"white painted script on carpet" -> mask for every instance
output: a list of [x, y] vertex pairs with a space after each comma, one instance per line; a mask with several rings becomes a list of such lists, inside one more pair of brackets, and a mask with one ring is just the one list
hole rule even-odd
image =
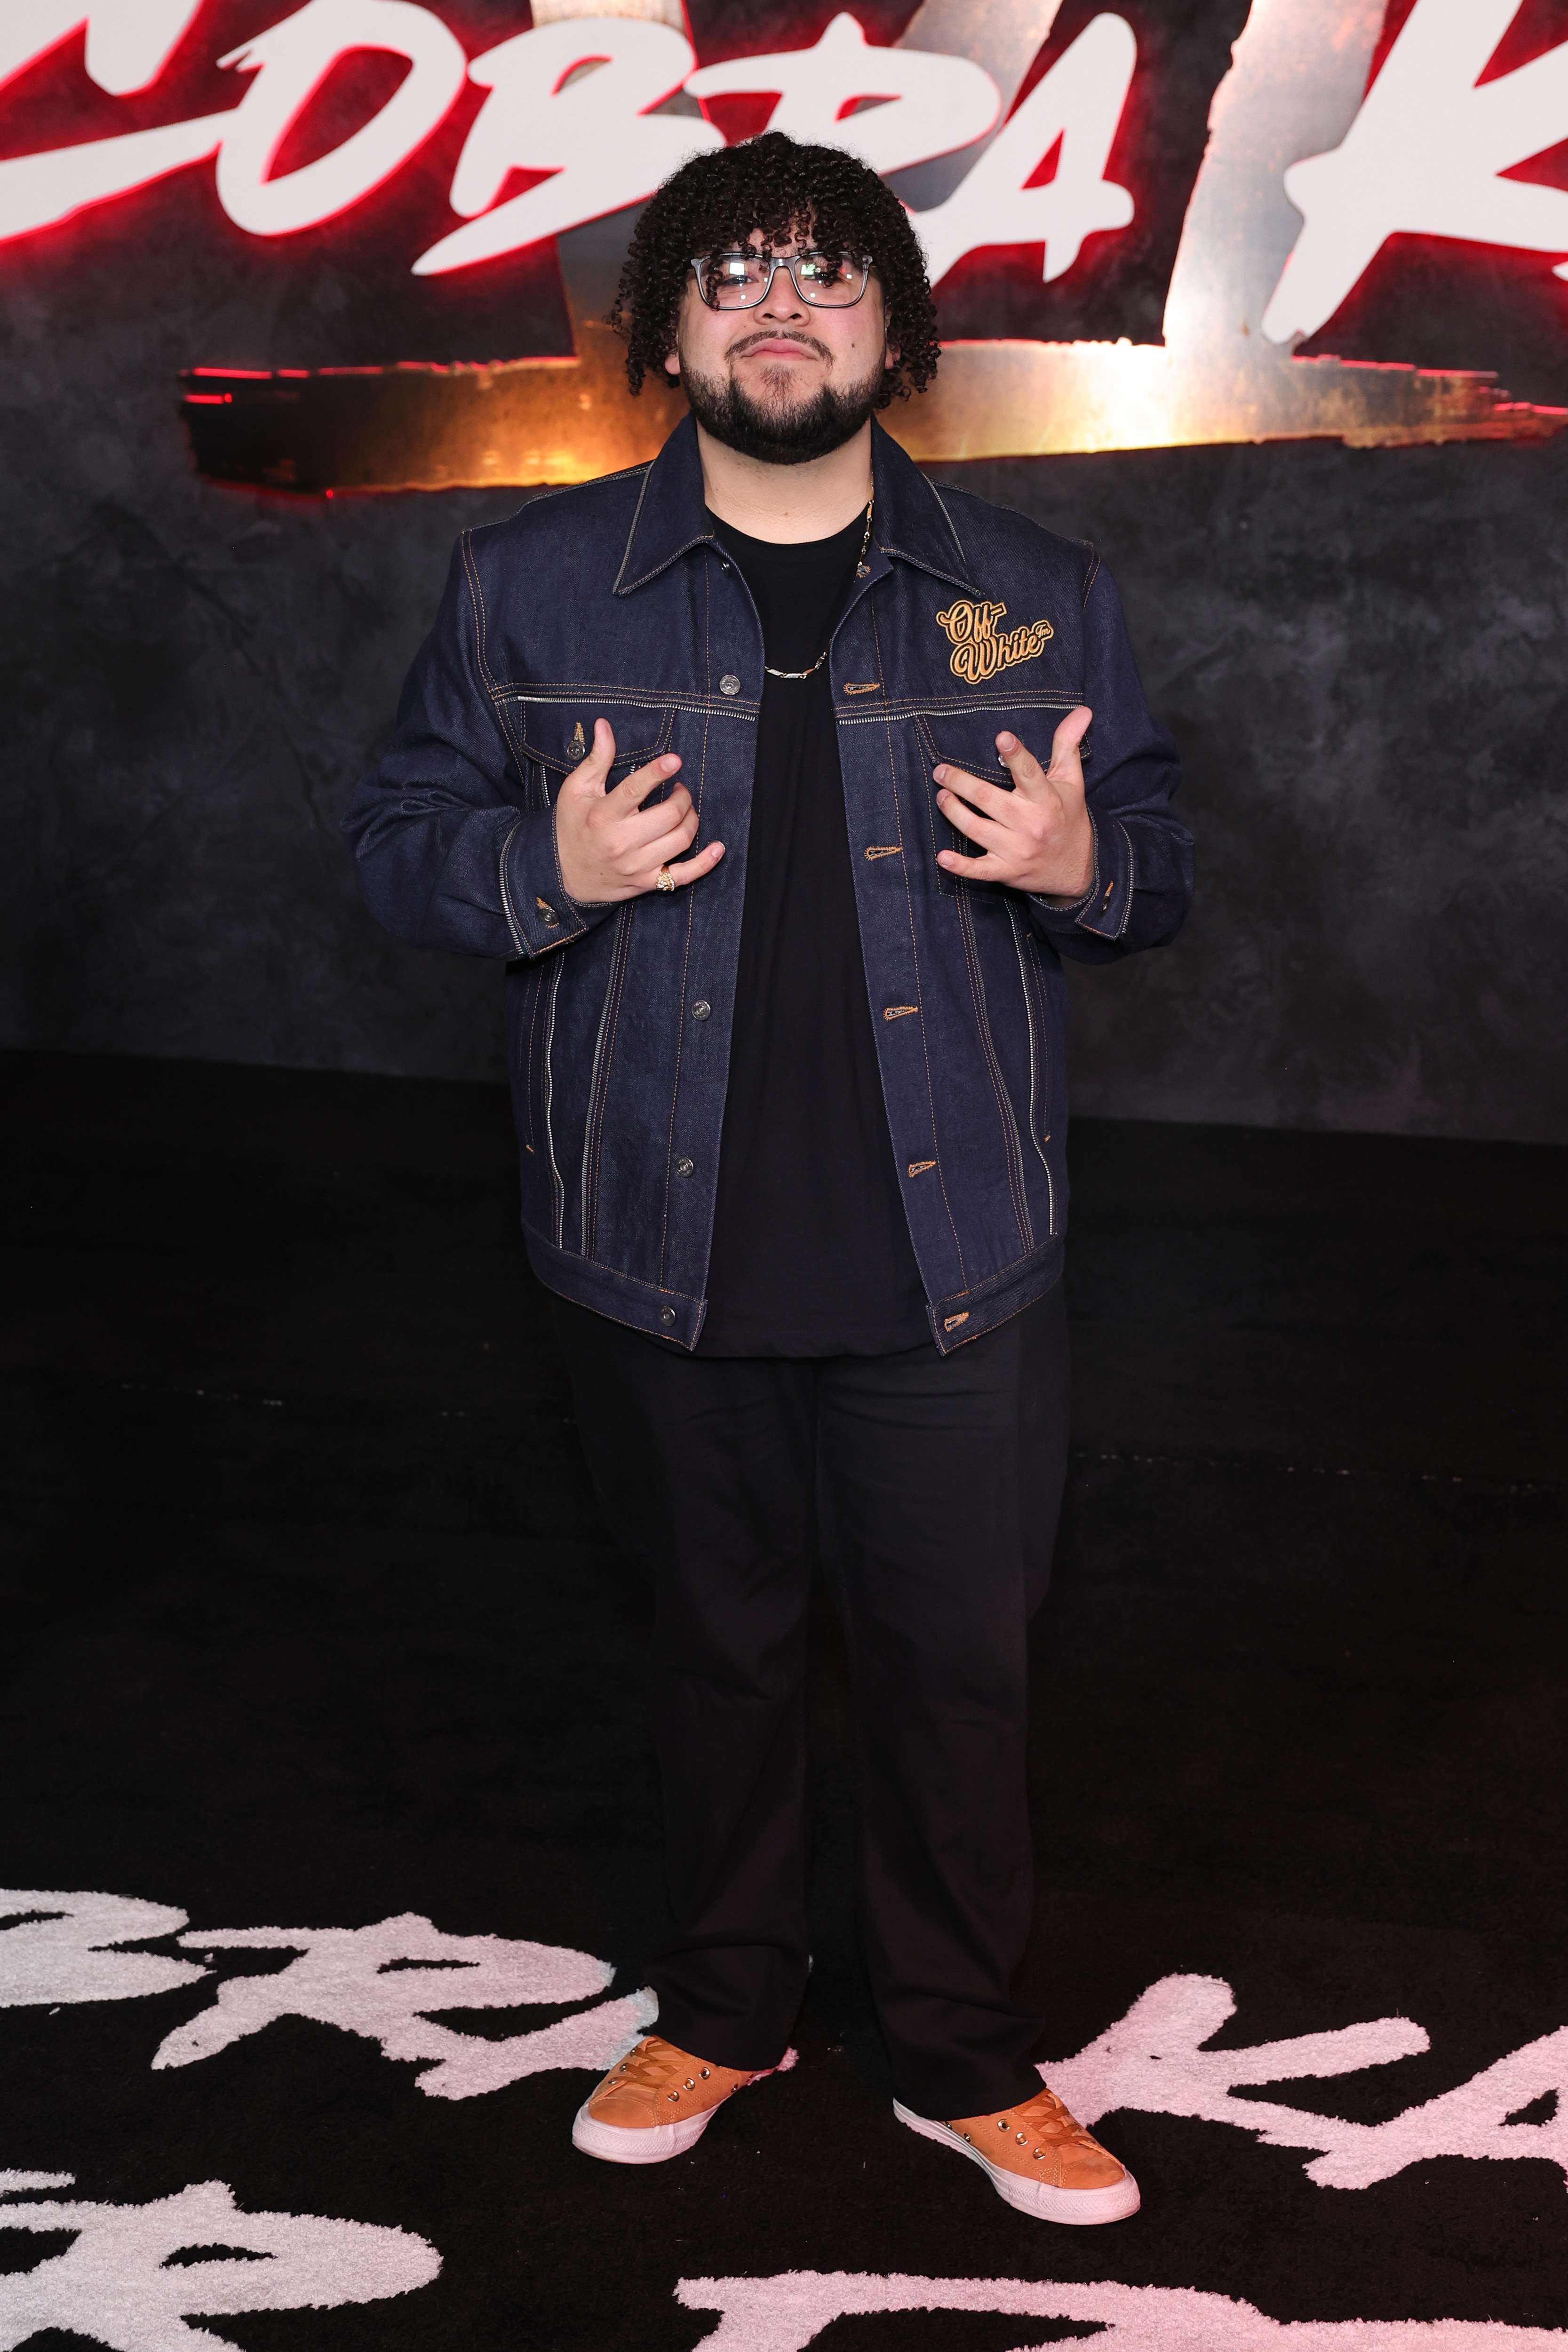
[[[1243, 2301], [1194, 2289], [1129, 2286], [1113, 2281], [1068, 2285], [1047, 2282], [795, 2272], [773, 2276], [682, 2280], [676, 2297], [689, 2310], [721, 2314], [717, 2328], [701, 2339], [700, 2352], [803, 2352], [837, 2318], [929, 2311], [999, 2314], [1093, 2325], [1100, 2330], [1088, 2341], [1121, 2352], [1563, 2352], [1568, 2334], [1484, 2321], [1279, 2322]], [[865, 2344], [895, 2346], [897, 2334], [868, 2333]], [[1051, 2352], [1038, 2342], [1020, 2344], [1016, 2352]]]
[[[151, 2056], [156, 2069], [202, 2061], [286, 2017], [301, 2017], [375, 2041], [387, 2057], [421, 2065], [418, 2086], [432, 2096], [464, 2099], [552, 2068], [603, 2071], [655, 2020], [656, 2000], [646, 1989], [608, 2000], [613, 1965], [574, 1948], [493, 1937], [448, 1935], [412, 1913], [356, 1928], [189, 1929], [183, 1911], [100, 1893], [0, 1892], [0, 2008], [151, 1997], [216, 1977], [218, 1954], [241, 1951], [289, 1955], [277, 1969], [226, 1977], [209, 2005], [163, 2036]], [[1222, 2052], [1205, 2046], [1237, 2011], [1230, 1986], [1216, 1978], [1173, 1974], [1149, 1987], [1124, 2017], [1076, 2054], [1043, 2063], [1041, 2073], [1086, 2126], [1118, 2110], [1175, 2116], [1237, 2126], [1268, 2146], [1306, 2151], [1308, 2178], [1321, 2187], [1359, 2190], [1432, 2158], [1548, 2159], [1568, 2175], [1568, 2029], [1559, 2029], [1500, 2058], [1466, 2083], [1373, 2126], [1237, 2094], [1272, 2084], [1343, 2076], [1426, 2053], [1430, 2038], [1410, 2019], [1390, 2017]], [[584, 2006], [542, 2028], [492, 2040], [434, 2021], [433, 2013], [584, 2002]], [[156, 1939], [173, 1940], [200, 1961], [121, 1948]], [[1546, 2120], [1519, 2119], [1552, 2095]]]
[[37, 2233], [74, 2232], [71, 2244], [26, 2269], [0, 2273], [0, 2352], [8, 2352], [47, 2329], [64, 2331], [120, 2352], [189, 2352], [189, 2347], [228, 2346], [230, 2339], [188, 2325], [188, 2317], [325, 2308], [382, 2301], [425, 2286], [439, 2274], [441, 2257], [425, 2239], [400, 2228], [293, 2213], [243, 2211], [226, 2183], [209, 2180], [141, 2204], [119, 2204], [26, 2194], [71, 2187], [71, 2174], [0, 2173], [0, 2228]]

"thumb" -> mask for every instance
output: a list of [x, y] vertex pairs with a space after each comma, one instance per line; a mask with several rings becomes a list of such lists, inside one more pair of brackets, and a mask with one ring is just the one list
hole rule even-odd
[[616, 740], [608, 721], [600, 717], [595, 720], [593, 745], [586, 756], [578, 762], [565, 781], [563, 790], [575, 796], [590, 798], [602, 796], [608, 773], [616, 754]]
[[1089, 707], [1080, 705], [1068, 713], [1055, 730], [1048, 772], [1053, 781], [1072, 781], [1081, 785], [1082, 778], [1079, 746], [1092, 720], [1092, 711]]

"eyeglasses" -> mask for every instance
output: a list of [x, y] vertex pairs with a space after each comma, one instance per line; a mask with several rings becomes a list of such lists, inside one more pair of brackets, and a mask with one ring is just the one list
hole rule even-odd
[[709, 257], [694, 258], [691, 264], [701, 298], [711, 309], [729, 310], [757, 307], [767, 299], [778, 268], [786, 268], [800, 300], [815, 308], [848, 307], [859, 301], [865, 293], [872, 264], [869, 257], [809, 251], [790, 257], [775, 257], [755, 249], [736, 249]]

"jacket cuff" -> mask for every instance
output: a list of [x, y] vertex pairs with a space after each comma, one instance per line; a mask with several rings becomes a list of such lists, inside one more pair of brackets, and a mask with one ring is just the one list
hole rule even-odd
[[552, 811], [522, 814], [505, 835], [500, 851], [500, 882], [502, 905], [517, 954], [532, 959], [581, 937], [611, 914], [619, 901], [583, 904], [570, 898], [561, 878], [554, 840], [554, 815]]
[[1090, 818], [1094, 845], [1094, 873], [1087, 891], [1076, 901], [1064, 901], [1037, 894], [1029, 894], [1031, 908], [1042, 929], [1060, 934], [1080, 929], [1110, 940], [1121, 938], [1130, 918], [1133, 884], [1133, 862], [1131, 840], [1125, 828], [1116, 820]]

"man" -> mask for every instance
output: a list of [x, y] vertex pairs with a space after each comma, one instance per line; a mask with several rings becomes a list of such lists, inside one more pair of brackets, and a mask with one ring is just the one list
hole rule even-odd
[[902, 2123], [978, 2162], [1011, 2204], [1059, 2221], [1110, 2221], [1137, 2210], [1136, 2185], [1042, 2085], [1032, 2059], [1046, 2026], [1015, 1998], [1031, 1925], [1032, 1864], [1025, 1778], [1026, 1622], [1044, 1595], [1062, 1485], [1069, 1384], [1059, 1279], [1066, 1205], [1063, 954], [1102, 961], [1173, 937], [1191, 898], [1191, 842], [1169, 814], [1175, 748], [1149, 718], [1112, 586], [1090, 549], [925, 478], [873, 420], [893, 394], [921, 391], [937, 366], [934, 310], [908, 215], [858, 160], [773, 133], [684, 165], [642, 213], [616, 304], [633, 392], [658, 367], [681, 383], [691, 411], [651, 465], [532, 501], [506, 523], [464, 535], [436, 627], [412, 668], [392, 743], [345, 820], [366, 904], [391, 930], [425, 946], [507, 958], [510, 1048], [529, 1255], [554, 1299], [584, 1445], [610, 1525], [658, 1584], [652, 1682], [673, 1926], [649, 1968], [659, 2021], [581, 2109], [575, 2145], [614, 2162], [658, 2162], [693, 2145], [722, 2101], [779, 2064], [807, 1981], [803, 1677], [808, 1589], [819, 1557], [843, 1622], [857, 1697], [861, 1937]]

